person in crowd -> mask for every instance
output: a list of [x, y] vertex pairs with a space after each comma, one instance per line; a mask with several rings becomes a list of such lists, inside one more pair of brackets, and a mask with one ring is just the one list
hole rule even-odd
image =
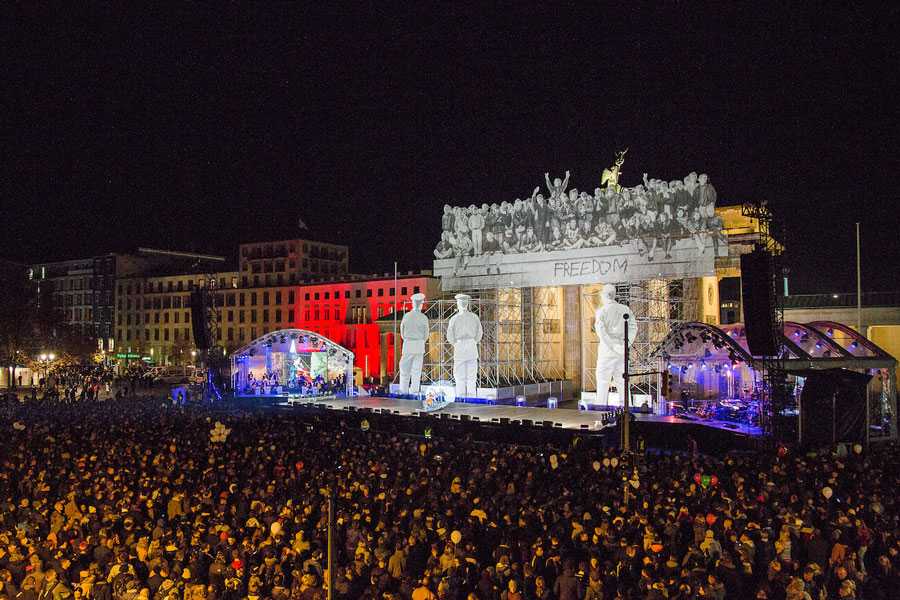
[[[0, 441], [0, 598], [34, 600], [319, 599], [326, 597], [328, 495], [335, 494], [335, 597], [342, 599], [479, 598], [597, 599], [618, 598], [892, 598], [900, 585], [900, 459], [900, 447], [888, 444], [840, 457], [827, 450], [808, 455], [768, 451], [707, 456], [699, 452], [637, 453], [634, 464], [640, 475], [626, 505], [620, 484], [632, 467], [594, 466], [617, 452], [571, 441], [536, 441], [529, 445], [476, 440], [463, 429], [426, 440], [403, 434], [393, 418], [368, 415], [373, 427], [364, 432], [347, 414], [324, 411], [220, 411], [202, 406], [177, 406], [134, 390], [97, 402], [86, 396], [71, 401], [49, 394], [23, 402], [13, 395], [0, 397], [0, 425], [7, 431]], [[233, 431], [224, 443], [210, 439], [212, 417]], [[716, 474], [716, 484], [696, 484], [698, 474]]]

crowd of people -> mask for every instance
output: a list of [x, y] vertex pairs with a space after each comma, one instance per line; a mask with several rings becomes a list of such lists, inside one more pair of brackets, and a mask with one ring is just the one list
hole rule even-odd
[[255, 394], [259, 395], [280, 394], [287, 391], [296, 392], [303, 396], [317, 396], [335, 394], [341, 394], [346, 392], [346, 380], [343, 374], [327, 379], [322, 374], [312, 375], [309, 371], [299, 372], [287, 379], [284, 385], [280, 385], [278, 373], [270, 371], [257, 378], [251, 370], [248, 374], [245, 384], [241, 390], [242, 394]]
[[575, 189], [567, 190], [570, 175], [567, 171], [564, 180], [557, 178], [551, 182], [549, 174], [544, 174], [549, 195], [546, 200], [537, 186], [529, 198], [496, 204], [464, 207], [445, 205], [442, 220], [442, 237], [434, 252], [437, 259], [456, 258], [463, 261], [471, 256], [525, 253], [618, 245], [627, 246], [651, 263], [660, 251], [667, 260], [678, 243], [701, 256], [710, 246], [715, 254], [722, 241], [722, 221], [715, 213], [716, 191], [706, 174], [691, 173], [682, 180], [668, 182], [643, 176], [643, 183], [630, 188], [613, 185], [595, 189], [593, 194]]
[[820, 599], [851, 598], [870, 600], [897, 597], [900, 561], [900, 453], [894, 445], [840, 455], [829, 451], [799, 455], [787, 450], [713, 457], [695, 451], [643, 454], [627, 459], [576, 436], [564, 445], [519, 445], [478, 441], [466, 435], [423, 437], [401, 434], [389, 417], [362, 424], [357, 415], [298, 410], [242, 412], [221, 408], [176, 406], [160, 397], [131, 395], [99, 402], [62, 404], [47, 397], [33, 401], [9, 395], [0, 408], [0, 600], [159, 600], [318, 599], [326, 596], [328, 494], [335, 495], [335, 597], [340, 599], [571, 600], [734, 598]]

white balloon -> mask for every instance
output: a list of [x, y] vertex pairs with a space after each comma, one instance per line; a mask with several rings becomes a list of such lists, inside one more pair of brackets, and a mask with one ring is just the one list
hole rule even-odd
[[282, 526], [280, 522], [279, 521], [275, 521], [271, 524], [270, 529], [270, 531], [272, 536], [276, 536], [282, 532]]
[[462, 538], [461, 534], [462, 533], [457, 530], [453, 530], [455, 531], [451, 532], [450, 537], [451, 541], [455, 544], [459, 544]]
[[593, 461], [592, 466], [595, 471], [599, 471], [601, 467], [601, 465], [599, 461]]
[[854, 444], [853, 449], [854, 453], [857, 454], [861, 454], [863, 450], [863, 446], [860, 444]]
[[615, 457], [610, 460], [611, 467], [615, 468], [618, 466], [619, 462], [619, 460]]
[[549, 461], [551, 466], [551, 468], [555, 470], [558, 466], [558, 461], [557, 456], [554, 454], [549, 457]]
[[831, 498], [833, 494], [833, 490], [829, 487], [825, 486], [821, 491], [822, 495], [827, 499]]
[[605, 458], [604, 458], [602, 462], [604, 467], [609, 467], [611, 463], [610, 459], [607, 457]]

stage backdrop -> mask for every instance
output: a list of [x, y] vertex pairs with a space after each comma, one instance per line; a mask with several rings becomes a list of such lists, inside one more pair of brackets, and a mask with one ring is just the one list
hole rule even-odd
[[568, 189], [568, 172], [564, 180], [545, 178], [547, 197], [536, 187], [529, 198], [496, 204], [464, 207], [444, 206], [441, 240], [435, 249], [434, 274], [441, 278], [444, 290], [465, 290], [507, 287], [533, 287], [647, 280], [651, 279], [697, 277], [714, 274], [716, 256], [727, 256], [728, 251], [721, 220], [715, 214], [716, 192], [706, 175], [693, 173], [683, 179], [669, 182], [644, 177], [644, 183], [630, 188], [612, 185], [589, 192]]

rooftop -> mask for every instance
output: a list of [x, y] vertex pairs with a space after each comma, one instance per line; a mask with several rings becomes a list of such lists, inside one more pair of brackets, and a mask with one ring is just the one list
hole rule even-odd
[[[784, 297], [784, 309], [800, 308], [843, 307], [856, 307], [858, 302], [856, 293], [833, 293], [831, 294], [813, 294], [791, 295]], [[900, 292], [869, 292], [861, 294], [862, 306], [867, 307], [893, 307], [900, 306]]]

